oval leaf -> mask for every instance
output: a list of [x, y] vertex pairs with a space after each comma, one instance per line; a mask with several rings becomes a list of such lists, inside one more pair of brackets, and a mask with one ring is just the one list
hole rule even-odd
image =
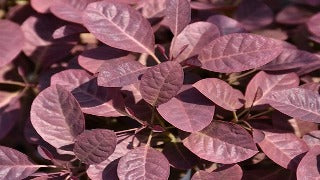
[[184, 86], [182, 91], [169, 101], [166, 103], [160, 105], [157, 109], [160, 115], [167, 121], [176, 127], [184, 131], [190, 132], [194, 132], [199, 131], [209, 125], [212, 120], [214, 113], [215, 107], [213, 103], [211, 102], [198, 91], [194, 88], [190, 86]]
[[69, 24], [71, 25], [66, 25], [62, 26], [54, 31], [53, 35], [51, 36], [55, 39], [58, 39], [73, 35], [79, 34], [82, 33], [86, 33], [87, 31], [84, 27], [76, 24]]
[[310, 148], [314, 147], [315, 146], [320, 145], [320, 131], [318, 130], [314, 131], [312, 131], [307, 134], [306, 133], [303, 137], [303, 139], [309, 147]]
[[75, 138], [74, 152], [78, 159], [87, 164], [96, 164], [100, 163], [108, 158], [114, 151], [117, 143], [117, 139], [116, 135], [113, 131], [104, 129], [95, 129], [91, 130], [86, 130], [78, 136]]
[[312, 14], [312, 12], [306, 9], [296, 6], [292, 5], [286, 7], [279, 12], [276, 17], [276, 21], [279, 23], [291, 25], [301, 24], [306, 22], [310, 17]]
[[98, 39], [104, 43], [116, 48], [122, 49], [130, 51], [144, 53], [153, 54], [154, 48], [154, 38], [153, 31], [149, 22], [137, 11], [128, 5], [124, 4], [116, 4], [105, 1], [102, 1], [89, 4], [86, 9], [83, 13], [83, 22], [85, 27]]
[[278, 91], [273, 92], [265, 98], [267, 102], [268, 103], [274, 108], [285, 114], [286, 114], [296, 119], [307, 121], [311, 122], [320, 123], [320, 97], [318, 93], [308, 90], [300, 88], [291, 88], [293, 89], [289, 89]]
[[317, 36], [320, 36], [320, 13], [318, 13], [316, 14], [309, 19], [307, 23], [308, 30], [313, 34]]
[[[274, 91], [286, 89], [296, 87], [298, 86], [300, 81], [298, 76], [294, 73], [285, 74], [277, 75], [272, 74], [268, 74], [262, 71], [261, 71], [253, 77], [247, 86], [246, 93], [245, 92], [246, 107], [251, 107], [252, 104], [253, 106], [260, 105], [268, 103], [264, 101], [264, 97]], [[256, 94], [258, 90], [259, 87], [262, 91], [262, 96], [259, 96], [261, 97], [255, 99]]]
[[[256, 146], [250, 134], [244, 129], [240, 126], [232, 123], [220, 121], [214, 121], [202, 131], [193, 133], [189, 136], [183, 140], [183, 144], [190, 150], [195, 154], [201, 158], [206, 160], [218, 163], [227, 164], [235, 163], [246, 160], [255, 155], [258, 151]], [[238, 140], [241, 139], [241, 141]]]
[[0, 67], [2, 67], [9, 63], [19, 54], [23, 47], [24, 43], [24, 37], [23, 33], [18, 24], [12, 22], [8, 20], [0, 20]]
[[268, 38], [262, 36], [251, 34], [241, 33], [239, 34], [232, 34], [220, 37], [214, 40], [200, 52], [199, 59], [202, 64], [202, 68], [212, 71], [226, 73], [239, 72], [259, 67], [271, 61], [277, 57], [281, 53], [283, 44], [279, 41], [274, 39]]
[[99, 68], [98, 83], [99, 86], [110, 87], [120, 87], [132, 84], [139, 82], [140, 77], [142, 76], [147, 69], [148, 68], [137, 61], [129, 59], [120, 59], [122, 60], [116, 59], [118, 60], [111, 60], [107, 61]]
[[172, 33], [176, 36], [190, 23], [191, 19], [191, 9], [190, 4], [188, 0], [167, 0], [166, 7], [165, 15], [165, 20], [170, 29]]
[[164, 103], [169, 101], [173, 97], [176, 95], [182, 86], [184, 77], [183, 69], [182, 69], [181, 65], [174, 61], [169, 61], [159, 64], [148, 69], [142, 77], [140, 87], [140, 91], [142, 96], [145, 101], [154, 106], [157, 106]]
[[201, 170], [197, 172], [193, 175], [191, 180], [213, 180], [217, 179], [217, 180], [221, 179], [230, 180], [240, 180], [242, 179], [243, 173], [241, 168], [239, 165], [235, 164], [236, 165], [225, 165], [217, 169], [210, 173], [205, 171]]
[[222, 80], [215, 78], [207, 78], [199, 81], [192, 85], [197, 89], [204, 95], [216, 104], [227, 110], [231, 111], [235, 111], [237, 109], [241, 108], [243, 105], [244, 97], [241, 91], [234, 89], [227, 83]]
[[[56, 85], [48, 88], [42, 91], [35, 99], [32, 104], [31, 109], [31, 120], [32, 124], [39, 135], [46, 141], [55, 147], [58, 148], [69, 145], [73, 143], [76, 136], [83, 132], [85, 123], [84, 115], [81, 111], [80, 106], [72, 94], [65, 89], [61, 85]], [[46, 128], [50, 125], [50, 131]]]
[[305, 155], [299, 164], [296, 175], [297, 175], [297, 180], [315, 180], [320, 178], [320, 172], [319, 167], [320, 161], [319, 157], [320, 155], [320, 147], [318, 144], [318, 146], [311, 148], [309, 152]]
[[237, 21], [227, 16], [221, 15], [213, 15], [208, 18], [207, 21], [216, 25], [219, 29], [221, 35], [225, 35], [235, 33], [242, 33], [246, 32], [246, 31], [242, 25]]
[[26, 178], [32, 174], [36, 171], [41, 167], [45, 167], [40, 165], [36, 165], [29, 161], [27, 156], [24, 154], [14, 149], [2, 146], [0, 146], [0, 179], [16, 180], [20, 180]]
[[308, 146], [299, 138], [295, 135], [291, 133], [277, 132], [273, 132], [263, 131], [263, 132], [265, 136], [263, 140], [259, 143], [258, 143], [264, 153], [272, 160], [276, 163], [283, 167], [288, 169], [295, 170], [305, 152], [308, 151]]
[[164, 155], [160, 152], [152, 148], [147, 146], [142, 146], [144, 147], [139, 147], [129, 152], [123, 157], [120, 160], [118, 166], [117, 173], [120, 180], [124, 180], [128, 179], [132, 180], [145, 179], [150, 179], [165, 180], [169, 178], [170, 168], [169, 162]]
[[172, 56], [176, 61], [181, 62], [186, 59], [193, 56], [198, 55], [198, 54], [203, 48], [204, 47], [220, 35], [218, 28], [214, 25], [208, 22], [196, 22], [185, 27], [181, 33], [176, 37], [175, 41], [172, 41], [171, 47], [172, 45], [171, 52]]

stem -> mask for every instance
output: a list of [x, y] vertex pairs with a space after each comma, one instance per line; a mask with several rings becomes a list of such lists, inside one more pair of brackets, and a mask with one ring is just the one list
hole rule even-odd
[[238, 117], [239, 118], [247, 112], [250, 110], [248, 109], [243, 110], [240, 114], [239, 112]]
[[228, 79], [228, 82], [231, 84], [237, 80], [241, 78], [249, 75], [257, 71], [255, 70], [257, 69], [252, 69], [254, 70], [249, 71], [238, 76], [232, 77]]
[[156, 57], [157, 56], [153, 53], [148, 54], [155, 60], [157, 64], [160, 64], [162, 62]]
[[[150, 125], [152, 125], [154, 120], [155, 114], [155, 107], [152, 107], [152, 113]], [[150, 146], [151, 141], [153, 133], [153, 131], [152, 129], [148, 138], [147, 145], [148, 146]]]
[[15, 85], [23, 87], [24, 87], [28, 86], [24, 83], [23, 82], [11, 81], [5, 82], [7, 81], [4, 82], [0, 84], [2, 84]]
[[133, 129], [129, 129], [115, 132], [116, 134], [127, 133], [125, 132], [135, 131], [140, 128], [131, 128]]
[[239, 123], [243, 123], [247, 125], [249, 129], [250, 127], [251, 131], [253, 129], [251, 125], [246, 121], [240, 120]]
[[256, 114], [250, 117], [249, 118], [249, 119], [253, 119], [260, 116], [267, 114], [273, 111], [275, 109], [271, 108], [269, 110]]
[[234, 119], [233, 121], [236, 123], [239, 121], [238, 118], [238, 117], [235, 111], [232, 111]]

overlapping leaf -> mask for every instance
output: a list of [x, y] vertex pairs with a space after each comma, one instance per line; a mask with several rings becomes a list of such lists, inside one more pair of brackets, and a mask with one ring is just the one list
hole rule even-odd
[[142, 75], [147, 69], [147, 67], [138, 62], [134, 60], [128, 59], [118, 59], [114, 60], [111, 60], [104, 62], [100, 68], [99, 67], [98, 84], [99, 86], [110, 87], [120, 87], [132, 84], [139, 82], [140, 79]]
[[315, 146], [320, 145], [320, 131], [318, 130], [314, 130], [316, 131], [312, 131], [307, 134], [306, 133], [303, 137], [303, 139], [309, 147], [310, 148], [314, 147]]
[[236, 165], [225, 165], [217, 169], [210, 173], [206, 171], [201, 170], [197, 172], [193, 175], [191, 180], [201, 180], [218, 179], [237, 180], [241, 180], [242, 178], [243, 173], [241, 168], [239, 165], [235, 164]]
[[262, 132], [266, 135], [265, 136], [264, 140], [259, 143], [258, 143], [264, 153], [272, 160], [276, 163], [283, 167], [288, 169], [295, 170], [301, 159], [304, 153], [308, 151], [308, 146], [299, 138], [293, 134], [292, 133], [278, 132], [272, 132], [264, 131]]
[[157, 106], [164, 103], [169, 101], [173, 97], [176, 95], [182, 86], [184, 77], [183, 70], [181, 66], [177, 62], [173, 61], [167, 61], [152, 67], [148, 69], [142, 77], [140, 87], [140, 91], [142, 96], [145, 101], [154, 106]]
[[197, 55], [205, 46], [220, 35], [218, 28], [215, 25], [208, 22], [197, 22], [189, 25], [184, 28], [180, 34], [176, 37], [175, 41], [172, 41], [171, 48], [171, 52], [170, 52], [174, 60], [181, 62], [186, 59], [193, 56]]
[[214, 113], [215, 108], [214, 103], [211, 102], [206, 98], [198, 91], [194, 88], [189, 85], [185, 85], [177, 95], [169, 101], [165, 103], [160, 105], [157, 109], [160, 115], [167, 121], [176, 127], [182, 130], [189, 132], [194, 132], [199, 131], [209, 125], [212, 120]]
[[273, 107], [281, 112], [290, 116], [296, 119], [307, 121], [311, 122], [320, 123], [320, 97], [318, 93], [308, 90], [300, 88], [294, 88], [290, 89], [287, 89], [273, 92], [269, 95], [265, 97], [266, 102], [267, 102]]
[[255, 155], [258, 151], [252, 138], [250, 134], [244, 129], [240, 126], [232, 123], [220, 121], [214, 121], [202, 131], [193, 133], [189, 136], [183, 140], [183, 144], [190, 150], [195, 154], [201, 158], [206, 160], [218, 163], [226, 164], [230, 164], [240, 162], [250, 158]]
[[172, 33], [176, 36], [190, 23], [191, 19], [191, 9], [190, 4], [188, 0], [167, 0], [165, 15], [165, 18], [166, 22], [170, 29]]
[[318, 144], [318, 146], [311, 148], [309, 152], [305, 155], [299, 164], [296, 175], [298, 180], [308, 180], [319, 179], [320, 177], [320, 172], [319, 168], [320, 158], [319, 160], [320, 152], [320, 147]]
[[[73, 144], [75, 137], [81, 133], [84, 129], [85, 120], [81, 110], [80, 106], [72, 94], [65, 89], [61, 85], [56, 85], [48, 88], [42, 91], [35, 99], [31, 107], [31, 120], [32, 124], [37, 132], [42, 138], [53, 146], [57, 148], [68, 145]], [[46, 128], [50, 126], [50, 129]]]
[[235, 33], [242, 33], [246, 32], [246, 31], [242, 25], [237, 21], [227, 16], [221, 15], [213, 15], [208, 18], [207, 21], [216, 25], [219, 29], [221, 35], [225, 35]]
[[320, 25], [320, 13], [318, 13], [316, 14], [309, 19], [307, 23], [308, 30], [312, 33], [317, 36], [320, 36], [320, 29], [319, 31]]
[[27, 156], [24, 154], [14, 149], [2, 146], [0, 146], [0, 179], [20, 180], [26, 178], [32, 174], [36, 171], [41, 167], [45, 167], [40, 165], [36, 165], [29, 161]]
[[39, 0], [31, 0], [30, 3], [30, 4], [34, 10], [35, 10], [40, 13], [49, 13], [51, 5], [53, 5], [55, 2], [55, 0], [45, 0], [47, 1]]
[[135, 149], [129, 152], [123, 157], [119, 161], [117, 172], [120, 180], [130, 179], [134, 180], [141, 179], [155, 179], [164, 180], [169, 178], [170, 168], [169, 162], [164, 155], [160, 152], [150, 147], [146, 146], [142, 146]]
[[232, 34], [220, 37], [214, 40], [207, 46], [203, 49], [199, 55], [199, 59], [202, 64], [202, 68], [212, 71], [225, 73], [238, 72], [244, 71], [250, 69], [259, 67], [266, 64], [274, 59], [281, 53], [283, 44], [279, 41], [261, 36], [251, 34], [241, 33], [239, 34]]
[[54, 39], [58, 39], [73, 35], [74, 35], [87, 32], [87, 31], [83, 26], [72, 24], [68, 25], [65, 25], [55, 30], [52, 36], [53, 36]]
[[312, 14], [312, 12], [311, 12], [306, 9], [296, 6], [292, 5], [293, 6], [288, 6], [283, 9], [278, 13], [276, 17], [276, 21], [283, 24], [287, 24], [292, 25], [305, 23], [310, 17]]
[[244, 102], [244, 97], [241, 91], [234, 89], [227, 83], [219, 79], [215, 78], [206, 78], [208, 79], [203, 79], [195, 83], [193, 86], [194, 87], [198, 90], [204, 95], [216, 104], [227, 110], [232, 111], [234, 111], [242, 107]]
[[145, 1], [141, 1], [142, 10], [141, 11], [142, 15], [146, 18], [157, 18], [165, 16], [165, 14], [166, 4], [167, 0], [147, 0]]
[[15, 23], [8, 20], [0, 20], [0, 67], [2, 67], [11, 62], [21, 51], [23, 47], [24, 43], [24, 36], [18, 24]]
[[114, 152], [117, 142], [116, 135], [113, 131], [104, 129], [95, 129], [91, 130], [86, 130], [78, 136], [77, 136], [75, 140], [74, 151], [75, 155], [83, 162], [90, 165], [91, 164], [96, 164], [100, 163], [105, 160]]
[[101, 1], [99, 2], [91, 3], [86, 9], [83, 13], [83, 22], [85, 27], [98, 39], [104, 43], [116, 48], [137, 52], [144, 53], [153, 54], [154, 48], [154, 38], [153, 31], [149, 22], [138, 12], [134, 9], [128, 5], [111, 3], [106, 1]]
[[[265, 100], [264, 102], [264, 97], [274, 91], [279, 90], [287, 89], [291, 88], [296, 87], [299, 85], [299, 77], [295, 74], [294, 73], [284, 74], [278, 75], [268, 74], [262, 71], [261, 71], [251, 79], [251, 80], [247, 86], [246, 93], [245, 92], [246, 107], [250, 107], [253, 103], [254, 106], [259, 105], [266, 104]], [[262, 92], [262, 96], [261, 96], [255, 99], [256, 95], [258, 88], [260, 88]], [[255, 100], [254, 102], [253, 102], [254, 98]]]

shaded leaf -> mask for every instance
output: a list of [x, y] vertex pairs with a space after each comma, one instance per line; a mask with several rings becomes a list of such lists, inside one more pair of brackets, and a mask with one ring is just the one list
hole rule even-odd
[[41, 167], [45, 167], [40, 165], [36, 165], [29, 161], [27, 156], [24, 154], [14, 149], [2, 146], [0, 146], [0, 179], [20, 180], [26, 178], [32, 174], [36, 171]]
[[246, 32], [246, 31], [242, 25], [237, 21], [236, 20], [231, 18], [227, 16], [221, 15], [213, 15], [208, 18], [207, 21], [208, 22], [215, 24], [219, 29], [221, 35], [225, 35], [235, 33], [242, 33]]
[[215, 78], [207, 78], [199, 81], [192, 85], [196, 88], [196, 89], [200, 91], [201, 93], [212, 101], [216, 104], [225, 109], [230, 111], [234, 111], [237, 109], [241, 108], [243, 105], [244, 96], [243, 96], [242, 92], [236, 89], [233, 89], [229, 84], [222, 80]]
[[169, 100], [176, 95], [182, 86], [184, 77], [183, 69], [177, 62], [173, 61], [167, 61], [152, 67], [147, 70], [141, 79], [140, 90], [142, 96], [145, 101], [154, 106], [157, 106], [164, 103], [169, 101]]
[[244, 129], [240, 126], [232, 123], [220, 121], [215, 120], [211, 124], [201, 131], [193, 133], [189, 136], [183, 140], [183, 143], [188, 149], [201, 158], [206, 160], [218, 163], [227, 164], [235, 163], [243, 161], [255, 155], [258, 151], [252, 138], [250, 134]]
[[201, 170], [197, 172], [193, 175], [191, 180], [207, 180], [211, 179], [212, 180], [216, 179], [237, 180], [241, 180], [242, 178], [243, 173], [241, 168], [239, 165], [235, 164], [233, 165], [225, 165], [217, 169], [210, 173], [205, 171]]
[[296, 175], [298, 180], [312, 180], [319, 179], [320, 177], [320, 169], [319, 171], [320, 165], [320, 147], [319, 145], [310, 149], [310, 150], [303, 158], [299, 164]]
[[23, 47], [24, 43], [24, 36], [22, 30], [21, 30], [19, 25], [15, 23], [8, 20], [0, 20], [0, 67], [2, 67], [11, 62], [21, 51]]
[[318, 13], [316, 14], [309, 19], [307, 23], [308, 30], [313, 34], [317, 36], [320, 36], [320, 29], [319, 31], [320, 23], [320, 13]]
[[176, 36], [190, 23], [191, 19], [191, 9], [190, 4], [188, 0], [167, 0], [165, 14], [165, 20], [171, 31], [174, 35], [175, 36]]
[[266, 135], [265, 136], [264, 140], [259, 143], [258, 143], [263, 152], [273, 161], [279, 165], [283, 167], [288, 169], [295, 170], [297, 167], [304, 153], [308, 151], [308, 146], [299, 138], [293, 134], [292, 133], [278, 132], [276, 131], [272, 132], [264, 131], [262, 132]]
[[298, 6], [290, 5], [292, 6], [287, 6], [278, 13], [276, 17], [276, 21], [279, 23], [292, 25], [305, 23], [310, 17], [312, 14], [313, 13], [305, 9]]
[[11, 100], [11, 102], [7, 105], [3, 107], [0, 108], [0, 140], [6, 136], [12, 129], [21, 116], [21, 105], [19, 100], [16, 96], [16, 98]]
[[239, 72], [259, 67], [271, 61], [277, 57], [281, 53], [283, 44], [279, 41], [261, 36], [252, 34], [240, 33], [242, 34], [232, 34], [223, 36], [218, 38], [214, 40], [200, 52], [199, 59], [202, 64], [202, 68], [212, 71], [219, 72], [228, 73], [235, 72]]
[[117, 142], [116, 135], [113, 131], [104, 129], [94, 129], [92, 130], [86, 130], [82, 133], [76, 137], [75, 141], [74, 150], [75, 155], [83, 162], [90, 165], [91, 164], [96, 164], [100, 163], [105, 160], [114, 152], [116, 145]]
[[169, 178], [170, 168], [169, 163], [165, 156], [160, 152], [150, 147], [146, 146], [141, 146], [129, 152], [123, 157], [119, 161], [117, 172], [120, 180], [130, 179], [134, 180], [139, 179], [155, 179], [164, 180]]
[[[76, 136], [83, 132], [85, 123], [85, 120], [80, 108], [80, 106], [72, 94], [65, 89], [61, 85], [56, 85], [48, 88], [42, 91], [35, 99], [32, 104], [31, 109], [31, 120], [32, 124], [39, 135], [46, 141], [55, 147], [58, 148], [69, 145], [73, 143]], [[46, 127], [50, 126], [50, 132]]]
[[30, 4], [34, 10], [35, 10], [39, 13], [47, 13], [51, 12], [49, 10], [52, 4], [54, 4], [55, 0], [45, 0], [47, 1], [39, 0], [31, 0], [30, 3]]
[[[264, 101], [264, 97], [266, 97], [266, 96], [274, 91], [292, 88], [298, 86], [300, 81], [298, 76], [294, 73], [284, 74], [278, 75], [268, 74], [262, 71], [261, 71], [253, 77], [247, 86], [245, 96], [246, 103], [246, 107], [251, 107], [252, 103], [254, 106], [259, 105], [266, 104], [268, 103]], [[254, 98], [255, 100], [255, 95], [259, 87], [262, 91], [262, 96], [258, 98], [253, 102]]]
[[85, 27], [98, 39], [104, 43], [116, 48], [122, 49], [130, 51], [144, 53], [153, 54], [154, 48], [154, 38], [153, 31], [149, 22], [137, 11], [128, 5], [122, 4], [116, 4], [105, 1], [101, 1], [99, 2], [91, 3], [86, 9], [83, 13], [83, 22]]
[[52, 36], [53, 36], [54, 39], [64, 38], [65, 37], [78, 34], [87, 32], [87, 30], [82, 26], [74, 24], [69, 24], [71, 25], [65, 25], [55, 30]]
[[319, 94], [312, 91], [300, 88], [294, 88], [290, 89], [287, 89], [273, 92], [265, 98], [268, 103], [274, 108], [285, 114], [286, 114], [296, 119], [307, 121], [311, 122], [320, 123], [320, 98]]
[[104, 63], [102, 65], [99, 69], [99, 73], [97, 81], [99, 86], [110, 87], [120, 87], [132, 84], [139, 82], [140, 79], [142, 75], [147, 69], [148, 68], [137, 61], [129, 59], [117, 59], [115, 60], [111, 60], [107, 61]]
[[[214, 25], [208, 22], [197, 22], [189, 25], [185, 27], [179, 35], [177, 35], [175, 41], [172, 41], [171, 48], [171, 52], [173, 59], [179, 62], [181, 62], [186, 59], [193, 56], [198, 55], [199, 52], [209, 43], [220, 35], [218, 28]], [[183, 47], [186, 46], [186, 48]]]
[[184, 85], [178, 94], [166, 103], [160, 105], [157, 109], [160, 115], [167, 121], [176, 127], [182, 130], [189, 132], [194, 132], [199, 131], [209, 125], [212, 120], [214, 113], [215, 107], [213, 103], [211, 102], [198, 91], [190, 85]]

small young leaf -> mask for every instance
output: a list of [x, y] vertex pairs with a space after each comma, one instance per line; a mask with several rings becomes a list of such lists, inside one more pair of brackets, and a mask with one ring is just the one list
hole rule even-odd
[[167, 121], [176, 127], [182, 130], [189, 132], [194, 132], [199, 131], [209, 125], [212, 120], [214, 113], [215, 108], [214, 103], [211, 102], [198, 91], [190, 85], [185, 85], [177, 95], [169, 101], [165, 103], [160, 105], [157, 109], [160, 115]]
[[215, 120], [211, 124], [201, 131], [193, 133], [189, 136], [183, 140], [183, 144], [190, 150], [198, 156], [203, 159], [214, 162], [219, 163], [226, 164], [230, 164], [240, 162], [250, 158], [255, 155], [258, 151], [256, 146], [250, 134], [244, 129], [240, 126], [232, 123], [220, 121]]
[[243, 173], [241, 168], [239, 165], [235, 164], [233, 165], [225, 165], [217, 169], [210, 173], [205, 171], [201, 170], [197, 172], [193, 175], [191, 180], [212, 180], [217, 179], [217, 180], [221, 179], [230, 180], [241, 180], [242, 178]]
[[205, 96], [218, 105], [225, 109], [230, 111], [234, 111], [242, 107], [244, 102], [244, 97], [241, 91], [234, 89], [227, 83], [219, 79], [215, 78], [207, 78], [199, 81], [194, 84], [193, 87], [194, 87], [198, 90]]
[[[85, 122], [84, 116], [81, 110], [80, 106], [72, 94], [65, 89], [61, 85], [56, 85], [48, 88], [42, 91], [35, 99], [32, 104], [31, 109], [31, 120], [32, 124], [39, 135], [46, 141], [55, 147], [58, 148], [69, 145], [74, 143], [74, 138], [78, 135], [83, 132], [84, 128]], [[49, 132], [47, 127], [51, 127], [50, 128]]]
[[[185, 27], [181, 33], [176, 37], [175, 41], [172, 41], [171, 48], [172, 53], [171, 51], [172, 56], [176, 61], [181, 62], [186, 59], [193, 56], [198, 55], [200, 51], [201, 50], [209, 43], [220, 35], [218, 28], [215, 25], [208, 22], [196, 22]], [[184, 46], [188, 46], [185, 49]], [[183, 51], [182, 53], [180, 52]]]
[[184, 77], [183, 69], [182, 69], [181, 65], [174, 61], [167, 61], [152, 67], [148, 69], [142, 77], [140, 87], [140, 91], [142, 96], [145, 101], [154, 106], [157, 106], [164, 103], [169, 101], [169, 100], [176, 95], [182, 86]]
[[114, 152], [117, 142], [116, 134], [113, 131], [104, 129], [95, 129], [91, 130], [86, 130], [82, 133], [76, 137], [75, 141], [74, 150], [75, 155], [83, 162], [89, 165], [92, 164], [96, 164], [100, 163], [105, 160]]
[[298, 166], [296, 174], [297, 176], [297, 180], [313, 180], [319, 179], [320, 175], [319, 165], [320, 163], [320, 158], [319, 160], [320, 152], [320, 147], [319, 145], [310, 149], [308, 153], [306, 154], [300, 162]]
[[[261, 71], [253, 77], [247, 86], [246, 93], [245, 92], [246, 107], [251, 107], [251, 105], [255, 106], [258, 105], [267, 104], [266, 103], [263, 98], [274, 91], [280, 90], [297, 87], [299, 84], [299, 77], [294, 73], [284, 74], [278, 75], [268, 74], [262, 71]], [[259, 87], [262, 91], [262, 96], [257, 99], [253, 102], [254, 98]]]
[[169, 27], [172, 33], [176, 36], [190, 23], [191, 19], [191, 9], [190, 4], [188, 0], [167, 0], [165, 15], [165, 20]]
[[150, 147], [146, 146], [142, 146], [135, 149], [129, 152], [123, 157], [121, 158], [119, 162], [117, 171], [119, 179], [122, 180], [131, 179], [129, 180], [148, 179], [155, 179], [164, 180], [169, 178], [170, 168], [169, 162], [164, 155], [160, 152]]
[[257, 35], [251, 34], [242, 33], [238, 34], [232, 34], [223, 36], [218, 38], [214, 40], [201, 51], [199, 55], [199, 59], [202, 64], [202, 68], [212, 71], [217, 72], [228, 73], [235, 72], [239, 72], [262, 66], [275, 59], [282, 51], [283, 43], [277, 40]]
[[258, 143], [264, 153], [272, 160], [276, 163], [283, 167], [288, 169], [295, 170], [301, 159], [304, 153], [308, 151], [308, 146], [299, 138], [293, 134], [292, 133], [278, 132], [272, 132], [264, 131], [262, 132], [266, 135], [265, 136], [264, 140], [259, 143]]
[[118, 4], [105, 1], [100, 1], [93, 3], [89, 4], [84, 12], [82, 17], [84, 25], [95, 37], [104, 43], [113, 47], [125, 50], [136, 52], [144, 53], [153, 54], [154, 48], [154, 38], [153, 31], [149, 22], [137, 11], [128, 5], [119, 3]]
[[3, 146], [0, 146], [0, 179], [16, 180], [20, 180], [26, 178], [32, 174], [38, 169], [44, 166], [38, 165], [36, 165], [29, 161], [27, 156], [24, 154], [14, 149]]
[[110, 60], [105, 62], [99, 69], [99, 73], [97, 81], [99, 86], [110, 87], [120, 87], [132, 84], [139, 82], [142, 75], [147, 69], [148, 68], [137, 61], [129, 59], [125, 59], [117, 60], [119, 59], [115, 60]]
[[300, 88], [294, 88], [290, 89], [287, 89], [273, 92], [265, 98], [266, 102], [276, 109], [283, 113], [288, 115], [296, 119], [307, 121], [311, 122], [320, 123], [320, 98], [319, 94], [312, 91]]

